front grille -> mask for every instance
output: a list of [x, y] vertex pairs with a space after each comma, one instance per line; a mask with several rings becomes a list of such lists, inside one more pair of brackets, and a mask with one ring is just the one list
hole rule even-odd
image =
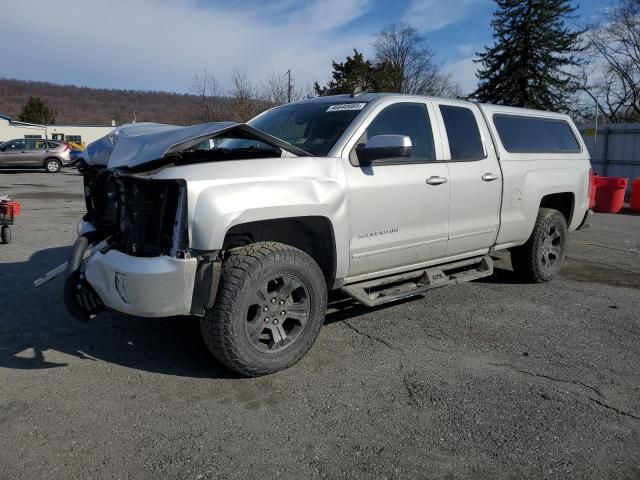
[[85, 193], [87, 197], [88, 219], [103, 236], [112, 236], [117, 249], [132, 256], [147, 257], [165, 255], [182, 256], [186, 235], [185, 226], [180, 217], [186, 215], [186, 201], [181, 201], [181, 193], [184, 187], [176, 180], [152, 180], [116, 174], [108, 171], [103, 171], [92, 179], [85, 177]]

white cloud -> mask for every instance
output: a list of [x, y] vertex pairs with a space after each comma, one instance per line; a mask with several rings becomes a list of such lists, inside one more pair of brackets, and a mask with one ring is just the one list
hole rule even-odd
[[306, 29], [321, 32], [331, 30], [348, 24], [362, 15], [367, 12], [370, 5], [370, 0], [320, 0], [312, 3], [298, 14], [294, 15], [292, 23], [304, 25]]
[[202, 1], [188, 0], [61, 0], [53, 2], [23, 0], [6, 3], [2, 8], [3, 25], [0, 31], [0, 55], [3, 63], [2, 76], [106, 87], [187, 91], [193, 75], [205, 67], [216, 75], [221, 83], [226, 84], [232, 69], [236, 65], [246, 70], [252, 79], [261, 80], [270, 72], [283, 72], [292, 67], [296, 83], [301, 86], [315, 80], [323, 81], [329, 76], [331, 61], [343, 59], [355, 47], [366, 51], [372, 41], [373, 32], [353, 29], [337, 29], [360, 18], [370, 7], [370, 0], [314, 0], [309, 4], [288, 0], [259, 3], [240, 2], [227, 6], [213, 5], [205, 6]]
[[454, 0], [443, 4], [442, 0], [412, 0], [410, 5], [403, 19], [424, 32], [436, 31], [469, 17], [475, 12], [476, 8], [487, 4], [489, 0]]
[[475, 76], [478, 66], [473, 61], [475, 57], [471, 56], [445, 66], [445, 70], [449, 72], [452, 76], [453, 80], [457, 82], [465, 95], [472, 93], [477, 87], [477, 79]]
[[478, 45], [471, 43], [467, 44], [463, 44], [458, 46], [457, 49], [458, 51], [461, 55], [466, 57], [475, 54], [478, 49], [479, 49]]

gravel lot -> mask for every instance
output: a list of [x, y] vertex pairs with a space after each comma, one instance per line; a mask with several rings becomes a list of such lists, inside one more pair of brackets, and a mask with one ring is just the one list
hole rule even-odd
[[560, 279], [544, 285], [523, 285], [513, 276], [508, 259], [500, 259], [495, 277], [453, 288], [437, 290], [424, 297], [371, 311], [336, 299], [315, 347], [298, 365], [286, 371], [258, 379], [236, 378], [211, 358], [199, 336], [198, 321], [183, 318], [144, 320], [109, 312], [86, 325], [78, 324], [64, 312], [59, 278], [36, 291], [31, 281], [66, 260], [76, 223], [83, 210], [81, 177], [71, 170], [55, 175], [37, 172], [0, 173], [0, 193], [13, 193], [25, 209], [13, 231], [14, 243], [0, 247], [0, 478], [349, 478], [640, 478], [640, 215], [596, 215], [591, 229], [573, 234], [567, 262]]

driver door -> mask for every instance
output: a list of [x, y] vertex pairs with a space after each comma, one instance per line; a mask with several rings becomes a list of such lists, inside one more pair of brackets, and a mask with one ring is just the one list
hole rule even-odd
[[4, 151], [0, 151], [0, 166], [17, 166], [23, 164], [26, 150], [26, 142], [24, 139], [20, 139], [9, 142], [3, 146]]
[[[355, 281], [382, 274], [391, 274], [444, 256], [447, 248], [448, 234], [450, 187], [448, 164], [438, 159], [444, 158], [440, 143], [433, 140], [440, 135], [434, 135], [435, 116], [430, 105], [421, 101], [401, 102], [396, 101], [384, 102], [372, 111], [355, 135], [357, 139], [349, 148], [350, 165], [347, 165], [347, 179], [349, 187], [350, 245], [350, 264], [348, 281]], [[357, 146], [378, 135], [402, 135], [411, 138], [412, 153], [409, 158], [382, 159], [365, 166], [360, 166], [356, 151]]]

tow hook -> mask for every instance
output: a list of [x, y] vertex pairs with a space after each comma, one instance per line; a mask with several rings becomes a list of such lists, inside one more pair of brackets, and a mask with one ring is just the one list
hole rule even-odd
[[80, 269], [84, 255], [89, 246], [89, 238], [85, 235], [78, 237], [73, 246], [71, 254], [68, 262], [63, 294], [65, 306], [70, 315], [80, 321], [85, 323], [102, 311], [104, 307], [103, 302], [86, 280], [83, 273]]

